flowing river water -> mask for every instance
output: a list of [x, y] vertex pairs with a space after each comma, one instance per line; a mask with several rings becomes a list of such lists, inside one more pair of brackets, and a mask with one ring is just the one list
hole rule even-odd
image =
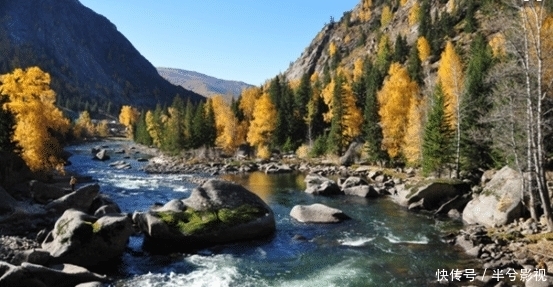
[[[320, 197], [303, 193], [305, 187], [302, 174], [266, 175], [258, 172], [244, 175], [226, 175], [221, 177], [241, 184], [261, 197], [275, 212], [277, 231], [271, 238], [218, 246], [201, 250], [193, 254], [179, 254], [162, 255], [150, 254], [142, 250], [142, 236], [132, 236], [127, 251], [109, 274], [115, 279], [113, 286], [358, 286], [426, 286], [436, 283], [438, 270], [477, 268], [468, 258], [442, 240], [442, 235], [449, 230], [459, 228], [458, 223], [438, 219], [405, 210], [386, 198], [368, 199], [353, 197]], [[107, 141], [70, 146], [67, 150], [73, 153], [68, 171], [91, 176], [100, 184], [102, 192], [108, 195], [118, 203], [124, 212], [145, 211], [154, 203], [164, 203], [175, 198], [185, 198], [196, 185], [186, 181], [187, 175], [149, 175], [140, 170], [144, 164], [135, 160], [140, 154], [133, 154], [127, 159], [113, 151], [130, 146], [128, 142]], [[300, 223], [288, 216], [293, 205], [322, 203], [342, 210], [353, 219], [339, 224], [310, 224]], [[98, 145], [107, 145], [111, 160], [106, 162], [92, 161], [91, 148]], [[133, 166], [127, 170], [116, 170], [108, 166], [109, 162], [124, 160]]]

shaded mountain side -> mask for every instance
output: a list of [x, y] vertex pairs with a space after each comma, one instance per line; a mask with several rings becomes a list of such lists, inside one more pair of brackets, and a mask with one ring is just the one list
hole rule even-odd
[[8, 73], [17, 68], [26, 68], [32, 66], [38, 66], [52, 76], [52, 88], [58, 93], [58, 104], [77, 110], [87, 108], [110, 113], [118, 113], [118, 108], [124, 104], [152, 108], [158, 103], [165, 104], [170, 103], [176, 94], [197, 101], [202, 100], [202, 96], [178, 86], [173, 85], [161, 77], [153, 65], [145, 59], [109, 20], [84, 6], [77, 0], [18, 0], [18, 1], [0, 1], [0, 73]]
[[252, 85], [239, 81], [223, 80], [193, 71], [171, 68], [158, 67], [157, 69], [160, 75], [173, 84], [178, 85], [206, 97], [210, 97], [216, 94], [227, 95], [231, 95], [236, 98], [241, 94], [242, 90], [252, 86]]

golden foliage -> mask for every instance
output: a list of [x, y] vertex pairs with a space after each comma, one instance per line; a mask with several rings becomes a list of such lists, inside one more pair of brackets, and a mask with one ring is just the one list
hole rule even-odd
[[15, 69], [12, 73], [1, 76], [0, 94], [9, 98], [8, 102], [4, 104], [3, 108], [9, 110], [15, 115], [16, 123], [13, 140], [17, 142], [21, 149], [21, 156], [32, 171], [47, 171], [53, 169], [63, 171], [63, 161], [59, 156], [62, 150], [60, 143], [52, 133], [63, 135], [68, 132], [70, 125], [69, 121], [55, 105], [56, 95], [54, 91], [50, 89], [50, 75], [37, 67], [32, 67], [25, 70]]
[[329, 53], [330, 57], [333, 57], [335, 54], [337, 50], [336, 44], [333, 42], [331, 42], [329, 46]]
[[271, 138], [272, 134], [276, 127], [276, 119], [277, 115], [276, 111], [275, 106], [272, 102], [268, 93], [264, 92], [262, 96], [257, 100], [253, 114], [253, 119], [250, 123], [250, 128], [247, 134], [247, 141], [250, 145], [258, 147], [258, 154], [261, 147], [268, 146], [269, 142]]
[[296, 151], [296, 155], [301, 159], [305, 159], [309, 157], [310, 148], [309, 145], [305, 144], [302, 144]]
[[[351, 37], [349, 33], [345, 36], [344, 41], [344, 43], [347, 44], [349, 44], [351, 40]], [[290, 87], [294, 88], [293, 86]]]
[[366, 22], [370, 20], [371, 16], [372, 0], [363, 0], [362, 3], [361, 8], [358, 13], [359, 20], [362, 22]]
[[505, 38], [503, 34], [497, 33], [499, 34], [494, 35], [492, 39], [488, 42], [492, 50], [493, 57], [497, 58], [501, 58], [506, 56], [506, 49], [505, 45], [506, 43]]
[[95, 134], [100, 137], [105, 137], [109, 136], [109, 130], [108, 121], [106, 120], [102, 120], [96, 125], [95, 130]]
[[404, 144], [402, 150], [408, 164], [414, 166], [418, 165], [420, 162], [422, 154], [422, 121], [421, 112], [423, 109], [418, 98], [412, 99], [407, 118], [408, 121], [407, 128], [404, 139]]
[[457, 6], [457, 3], [456, 5], [455, 0], [449, 0], [447, 4], [447, 13], [452, 14], [456, 10]]
[[359, 58], [354, 62], [353, 75], [353, 80], [356, 82], [358, 82], [361, 78], [363, 74], [363, 70], [364, 62], [361, 58]]
[[444, 93], [446, 109], [446, 114], [451, 115], [451, 127], [455, 128], [457, 124], [457, 112], [459, 101], [459, 97], [461, 96], [464, 83], [464, 78], [463, 69], [460, 57], [457, 54], [452, 43], [448, 40], [444, 52], [442, 52], [439, 66], [437, 74], [437, 80], [441, 85]]
[[93, 136], [96, 134], [96, 130], [94, 125], [92, 122], [90, 115], [88, 111], [84, 111], [82, 112], [81, 112], [78, 119], [77, 119], [73, 128], [73, 134], [76, 138], [89, 137]]
[[407, 4], [408, 0], [401, 0], [400, 3], [401, 6], [405, 6]]
[[271, 153], [267, 145], [260, 145], [262, 146], [258, 146], [257, 149], [256, 154], [258, 158], [265, 159], [269, 159], [271, 155]]
[[157, 147], [161, 147], [161, 140], [162, 136], [161, 131], [162, 133], [162, 128], [159, 122], [155, 117], [153, 112], [149, 110], [148, 110], [145, 117], [146, 127], [149, 134], [152, 139], [153, 144]]
[[409, 11], [408, 21], [410, 26], [412, 26], [418, 23], [419, 22], [420, 6], [419, 2], [418, 1], [413, 4]]
[[262, 90], [258, 87], [251, 87], [242, 91], [239, 106], [244, 115], [244, 118], [249, 122], [253, 117], [253, 112], [255, 107], [255, 103], [262, 93]]
[[386, 5], [382, 8], [381, 21], [381, 27], [383, 27], [389, 24], [391, 21], [393, 17], [393, 13], [388, 5]]
[[234, 114], [230, 106], [221, 95], [217, 95], [211, 98], [215, 119], [215, 123], [217, 134], [216, 140], [215, 141], [216, 145], [220, 147], [227, 152], [233, 152], [241, 144], [245, 143], [245, 136], [247, 128], [247, 123], [240, 123]]
[[424, 36], [420, 36], [417, 40], [417, 48], [419, 53], [419, 57], [421, 61], [422, 62], [426, 61], [429, 56], [430, 56], [431, 52], [431, 48], [427, 40]]
[[126, 127], [127, 135], [127, 137], [132, 138], [133, 136], [132, 131], [133, 131], [132, 127], [136, 122], [138, 119], [140, 115], [139, 111], [135, 108], [127, 105], [123, 105], [125, 106], [122, 106], [121, 111], [119, 115], [119, 122]]
[[388, 76], [384, 82], [382, 89], [378, 92], [377, 97], [380, 106], [379, 113], [381, 120], [383, 139], [382, 144], [391, 158], [397, 157], [402, 149], [402, 146], [404, 142], [409, 121], [409, 112], [411, 107], [414, 103], [419, 94], [419, 88], [416, 82], [410, 79], [408, 71], [398, 63], [392, 63], [389, 70]]

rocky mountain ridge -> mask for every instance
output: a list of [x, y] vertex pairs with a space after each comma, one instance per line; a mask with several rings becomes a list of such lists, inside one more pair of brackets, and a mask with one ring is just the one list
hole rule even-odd
[[86, 102], [91, 105], [98, 105], [98, 109], [112, 107], [112, 113], [117, 113], [116, 107], [126, 104], [142, 107], [153, 107], [158, 103], [170, 103], [176, 94], [197, 101], [203, 99], [200, 95], [171, 84], [160, 76], [153, 65], [145, 59], [108, 19], [86, 7], [76, 0], [0, 1], [0, 74], [12, 72], [16, 68], [26, 68], [32, 66], [38, 66], [52, 76], [52, 88], [58, 93], [58, 104], [74, 109], [83, 109]]

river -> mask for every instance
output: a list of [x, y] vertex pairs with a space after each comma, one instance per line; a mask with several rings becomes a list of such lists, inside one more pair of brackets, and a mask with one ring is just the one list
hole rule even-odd
[[[154, 255], [141, 250], [142, 236], [132, 236], [128, 248], [117, 267], [108, 274], [116, 279], [112, 286], [307, 286], [426, 286], [436, 281], [438, 269], [443, 270], [477, 268], [471, 265], [471, 260], [444, 242], [441, 237], [446, 232], [460, 226], [448, 220], [440, 220], [405, 210], [386, 198], [378, 199], [368, 199], [353, 197], [320, 197], [304, 193], [304, 176], [300, 174], [268, 175], [258, 172], [245, 175], [226, 175], [222, 177], [239, 183], [260, 196], [275, 212], [277, 227], [275, 235], [268, 239], [224, 245], [204, 249], [192, 254]], [[99, 182], [102, 192], [107, 194], [119, 204], [124, 212], [143, 211], [156, 202], [163, 203], [175, 198], [186, 198], [195, 186], [185, 180], [188, 175], [149, 175], [140, 170], [144, 163], [135, 160], [141, 154], [132, 154], [126, 159], [122, 155], [112, 152], [126, 146], [128, 142], [107, 141], [77, 145], [66, 148], [73, 154], [68, 171], [91, 176]], [[306, 224], [297, 222], [288, 215], [294, 205], [320, 203], [343, 210], [352, 220], [337, 224]], [[90, 150], [95, 145], [107, 145], [112, 159], [106, 162], [92, 161]], [[115, 160], [125, 160], [133, 167], [128, 170], [115, 170], [107, 165]]]

